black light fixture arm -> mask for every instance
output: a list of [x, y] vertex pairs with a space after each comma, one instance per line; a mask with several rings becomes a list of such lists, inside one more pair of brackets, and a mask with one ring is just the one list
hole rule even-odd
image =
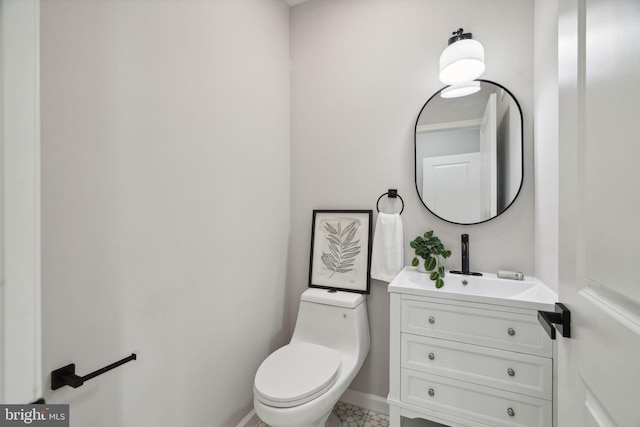
[[453, 32], [452, 33], [453, 37], [449, 38], [448, 42], [448, 46], [458, 41], [466, 39], [472, 39], [472, 33], [464, 33], [464, 32], [463, 28], [459, 28], [459, 29]]
[[51, 387], [53, 391], [66, 385], [76, 388], [82, 386], [85, 382], [124, 364], [137, 358], [136, 354], [133, 353], [127, 357], [88, 374], [84, 376], [80, 376], [75, 373], [75, 364], [70, 364], [51, 372]]

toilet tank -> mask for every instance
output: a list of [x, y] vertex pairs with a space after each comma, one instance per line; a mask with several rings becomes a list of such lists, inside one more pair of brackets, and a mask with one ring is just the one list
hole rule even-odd
[[310, 342], [332, 348], [342, 352], [352, 352], [356, 358], [368, 353], [370, 345], [369, 325], [365, 298], [363, 294], [339, 291], [331, 292], [325, 289], [311, 288], [302, 293], [298, 315], [292, 341], [299, 340]]

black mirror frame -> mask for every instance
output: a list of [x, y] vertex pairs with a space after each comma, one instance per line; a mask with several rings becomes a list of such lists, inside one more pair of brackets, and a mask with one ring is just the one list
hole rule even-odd
[[462, 223], [449, 220], [438, 215], [428, 207], [419, 192], [417, 177], [417, 132], [418, 122], [423, 111], [428, 104], [434, 97], [439, 96], [441, 92], [450, 86], [445, 86], [432, 95], [426, 102], [420, 110], [417, 116], [414, 128], [414, 183], [418, 197], [421, 202], [430, 213], [442, 220], [453, 224], [462, 225], [471, 225], [480, 224], [497, 218], [509, 209], [517, 199], [521, 192], [524, 181], [524, 174], [525, 170], [524, 165], [524, 123], [522, 109], [516, 97], [507, 88], [500, 84], [489, 80], [477, 79], [476, 81], [492, 84], [502, 89], [509, 94], [514, 101], [519, 110], [521, 126], [520, 133], [521, 154], [520, 158], [521, 166], [521, 176], [519, 188], [511, 202], [501, 211], [496, 215], [490, 218], [481, 221], [470, 223]]

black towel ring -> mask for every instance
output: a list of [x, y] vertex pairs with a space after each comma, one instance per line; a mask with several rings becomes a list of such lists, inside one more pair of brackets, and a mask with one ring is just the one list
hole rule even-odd
[[401, 200], [402, 206], [400, 213], [401, 215], [404, 209], [404, 202], [400, 195], [397, 193], [397, 189], [389, 189], [387, 193], [382, 194], [378, 199], [376, 203], [376, 208], [378, 213], [380, 212], [379, 207], [379, 202], [386, 194], [390, 198], [398, 198]]

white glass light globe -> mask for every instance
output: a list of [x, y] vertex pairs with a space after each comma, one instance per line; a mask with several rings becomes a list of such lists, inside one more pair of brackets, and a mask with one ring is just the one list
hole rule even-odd
[[465, 83], [458, 85], [450, 86], [442, 90], [441, 95], [442, 98], [453, 98], [465, 96], [470, 95], [479, 91], [480, 89], [480, 81], [473, 81]]
[[455, 85], [474, 80], [481, 76], [485, 70], [484, 57], [484, 50], [481, 43], [472, 39], [464, 39], [455, 42], [448, 46], [443, 52], [440, 58], [440, 71], [439, 78], [442, 83], [450, 85]]

